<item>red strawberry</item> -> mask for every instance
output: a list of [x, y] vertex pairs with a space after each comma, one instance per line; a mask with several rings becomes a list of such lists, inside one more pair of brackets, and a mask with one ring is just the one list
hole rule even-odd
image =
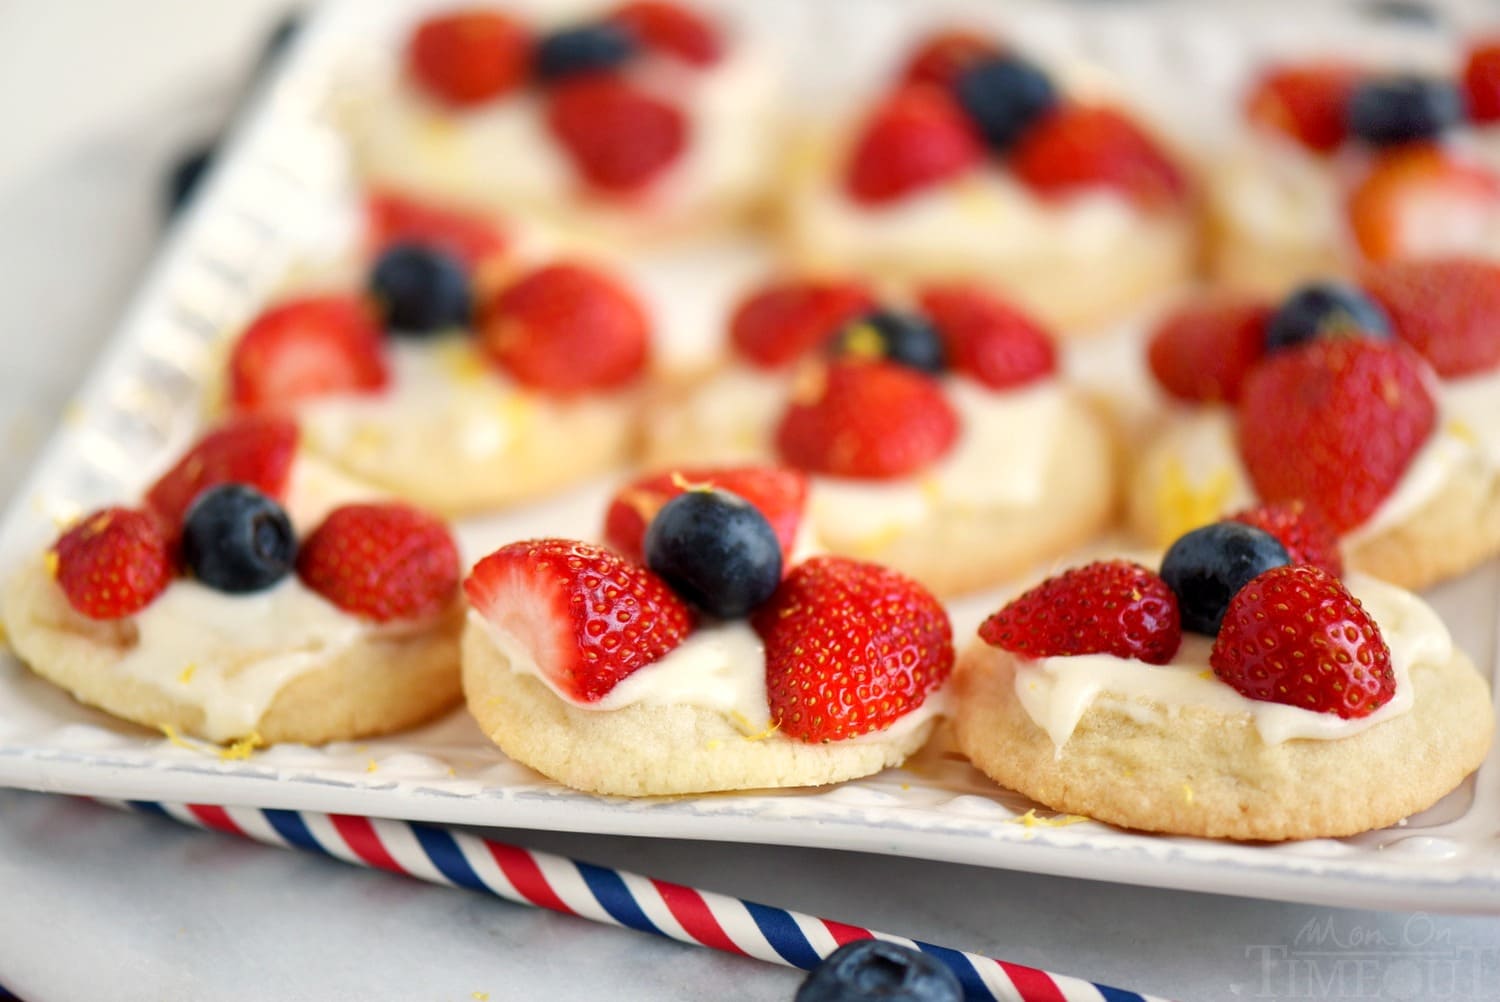
[[794, 567], [770, 600], [753, 614], [752, 624], [765, 643], [767, 692], [772, 718], [782, 734], [807, 742], [837, 741], [882, 730], [922, 704], [950, 675], [954, 659], [951, 625], [940, 603], [917, 583], [889, 569], [836, 556], [818, 556]]
[[1343, 143], [1347, 135], [1346, 111], [1350, 96], [1364, 75], [1357, 67], [1339, 63], [1318, 63], [1273, 68], [1259, 79], [1246, 100], [1246, 116], [1255, 124], [1291, 137], [1307, 148], [1320, 153], [1332, 152]]
[[813, 280], [791, 280], [770, 285], [747, 298], [736, 308], [730, 323], [730, 339], [738, 353], [753, 364], [767, 368], [782, 366], [828, 342], [848, 323], [874, 308], [874, 299], [866, 285], [853, 281]]
[[167, 542], [156, 519], [145, 512], [117, 507], [94, 512], [62, 535], [50, 551], [55, 555], [55, 577], [72, 608], [90, 618], [104, 621], [132, 615], [148, 606], [172, 581], [174, 569]]
[[530, 68], [531, 38], [522, 24], [496, 11], [475, 8], [436, 16], [423, 21], [412, 35], [407, 52], [408, 69], [415, 82], [433, 98], [456, 107], [468, 107], [511, 92], [524, 84]]
[[1500, 120], [1500, 39], [1492, 39], [1479, 42], [1470, 49], [1465, 63], [1462, 82], [1466, 94], [1469, 115], [1474, 121], [1484, 123]]
[[1148, 350], [1148, 362], [1159, 384], [1173, 397], [1188, 401], [1237, 401], [1244, 379], [1264, 353], [1266, 325], [1274, 309], [1261, 301], [1228, 295], [1212, 295], [1188, 301], [1162, 320], [1153, 333]]
[[1315, 566], [1289, 565], [1268, 570], [1243, 587], [1231, 600], [1210, 656], [1216, 676], [1250, 699], [1275, 702], [1349, 719], [1367, 716], [1392, 698], [1396, 686], [1389, 650], [1376, 623], [1337, 579]]
[[806, 476], [798, 471], [776, 467], [741, 467], [737, 468], [688, 468], [650, 475], [633, 481], [617, 492], [606, 512], [604, 534], [605, 542], [629, 560], [644, 563], [642, 544], [647, 527], [663, 505], [686, 490], [711, 486], [727, 490], [747, 500], [765, 516], [775, 531], [787, 566], [802, 518], [808, 487]]
[[1405, 345], [1360, 339], [1319, 340], [1271, 355], [1246, 378], [1238, 408], [1239, 449], [1259, 497], [1272, 502], [1302, 501], [1325, 515], [1336, 532], [1345, 533], [1367, 519], [1394, 488], [1436, 424], [1436, 408], [1425, 384], [1421, 357]]
[[613, 278], [588, 266], [557, 262], [522, 277], [493, 300], [485, 315], [480, 334], [482, 346], [488, 357], [524, 386], [561, 395], [618, 388], [634, 380], [646, 368], [651, 327], [644, 308], [627, 288]]
[[289, 477], [298, 442], [298, 429], [292, 421], [276, 417], [248, 415], [232, 419], [206, 434], [147, 491], [146, 509], [159, 518], [168, 537], [175, 537], [180, 528], [183, 516], [200, 493], [210, 487], [232, 482], [251, 486], [272, 498], [281, 499]]
[[685, 639], [693, 627], [693, 614], [656, 574], [597, 545], [560, 539], [546, 539], [509, 544], [478, 563], [463, 584], [475, 611], [520, 642], [555, 686], [578, 701], [595, 703], [633, 672], [664, 657]]
[[1036, 191], [1047, 196], [1070, 195], [1083, 188], [1109, 187], [1143, 206], [1154, 207], [1178, 202], [1187, 194], [1187, 180], [1178, 166], [1154, 139], [1123, 113], [1109, 107], [1064, 106], [1034, 126], [1013, 150], [1010, 161], [1013, 170]]
[[1229, 519], [1260, 529], [1272, 535], [1283, 545], [1292, 563], [1313, 565], [1335, 577], [1342, 577], [1343, 571], [1338, 536], [1324, 516], [1299, 501], [1277, 504], [1262, 504], [1230, 515]]
[[1366, 259], [1377, 262], [1403, 257], [1431, 256], [1482, 249], [1500, 211], [1500, 178], [1480, 164], [1469, 162], [1447, 150], [1433, 146], [1406, 146], [1381, 154], [1350, 194], [1347, 214], [1355, 241]]
[[984, 154], [982, 142], [974, 126], [953, 98], [940, 90], [925, 85], [900, 89], [882, 103], [865, 123], [853, 147], [846, 177], [847, 192], [856, 202], [868, 205], [888, 203], [962, 173], [979, 164]]
[[952, 368], [994, 389], [1010, 389], [1048, 376], [1056, 372], [1056, 351], [1051, 335], [1029, 316], [1002, 300], [976, 287], [960, 284], [927, 287], [918, 297], [922, 308], [936, 327], [943, 341]]
[[1368, 269], [1361, 283], [1387, 313], [1398, 336], [1422, 354], [1441, 376], [1458, 377], [1491, 371], [1500, 365], [1500, 266], [1485, 260], [1455, 258], [1391, 262]]
[[991, 39], [978, 32], [962, 29], [946, 29], [930, 35], [914, 50], [901, 75], [904, 84], [926, 84], [946, 88], [951, 86], [960, 73], [978, 61], [998, 55], [1001, 50]]
[[678, 58], [697, 66], [709, 66], [719, 61], [723, 54], [723, 44], [715, 27], [693, 10], [665, 0], [633, 0], [618, 8], [609, 18], [612, 22], [623, 25], [648, 49]]
[[1084, 565], [1046, 580], [1019, 596], [983, 622], [978, 633], [987, 644], [1031, 659], [1099, 653], [1164, 665], [1176, 655], [1182, 636], [1179, 610], [1173, 590], [1158, 576], [1141, 565], [1120, 559]]
[[612, 74], [579, 75], [560, 82], [550, 89], [547, 119], [551, 132], [571, 156], [583, 180], [605, 193], [626, 194], [642, 190], [681, 155], [687, 143], [689, 125], [681, 110]]
[[326, 296], [293, 300], [271, 308], [262, 313], [238, 339], [229, 358], [229, 397], [234, 407], [249, 411], [287, 406], [312, 397], [343, 392], [364, 392], [382, 389], [388, 380], [382, 331], [363, 302], [351, 296]]
[[508, 242], [501, 230], [489, 220], [461, 211], [419, 201], [393, 192], [375, 191], [368, 196], [366, 204], [372, 250], [376, 255], [393, 245], [401, 243], [416, 243], [441, 249], [458, 257], [472, 268], [504, 255]]
[[891, 478], [905, 476], [931, 464], [950, 449], [958, 436], [959, 421], [936, 379], [896, 363], [873, 361], [834, 362], [812, 374], [810, 392], [795, 395], [778, 428], [776, 444], [786, 463], [817, 473], [860, 478]]
[[448, 607], [456, 596], [460, 575], [459, 555], [445, 523], [427, 513], [400, 503], [351, 504], [335, 509], [302, 543], [297, 559], [297, 573], [306, 586], [338, 607], [357, 616], [380, 623], [396, 620], [419, 621], [435, 617]]

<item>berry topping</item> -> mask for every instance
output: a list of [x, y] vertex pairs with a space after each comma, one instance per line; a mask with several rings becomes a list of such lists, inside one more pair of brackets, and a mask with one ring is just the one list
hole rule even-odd
[[1464, 120], [1466, 114], [1463, 95], [1452, 82], [1434, 78], [1404, 76], [1369, 80], [1356, 85], [1349, 99], [1347, 112], [1349, 133], [1374, 146], [1390, 146], [1435, 139]]
[[378, 391], [386, 386], [388, 378], [382, 334], [365, 305], [354, 297], [328, 296], [294, 300], [268, 309], [253, 322], [234, 345], [229, 360], [229, 397], [234, 406], [244, 411], [288, 406], [320, 395]]
[[236, 482], [250, 486], [271, 497], [280, 498], [287, 485], [297, 448], [298, 430], [294, 422], [270, 416], [242, 416], [228, 421], [206, 434], [172, 467], [159, 478], [146, 494], [146, 509], [158, 517], [169, 537], [175, 536], [189, 507], [205, 489], [229, 482]]
[[955, 370], [993, 389], [1002, 390], [1014, 388], [1051, 375], [1056, 371], [1056, 349], [1048, 332], [1023, 312], [976, 287], [960, 284], [924, 288], [919, 297], [920, 305], [936, 327], [944, 344], [949, 365]]
[[1106, 654], [1156, 664], [1167, 664], [1178, 651], [1182, 633], [1176, 596], [1162, 579], [1143, 566], [1122, 559], [1084, 565], [1048, 579], [1021, 595], [984, 621], [978, 633], [987, 644], [1030, 659], [1091, 654]]
[[1258, 81], [1246, 101], [1246, 114], [1250, 121], [1262, 127], [1287, 135], [1307, 148], [1320, 153], [1332, 152], [1343, 143], [1348, 133], [1347, 119], [1349, 99], [1363, 75], [1359, 69], [1345, 64], [1289, 65], [1273, 69]]
[[529, 72], [531, 43], [528, 31], [516, 21], [498, 12], [480, 9], [470, 9], [433, 17], [421, 23], [412, 37], [407, 54], [409, 72], [418, 86], [434, 99], [456, 107], [471, 106], [513, 91], [523, 84]]
[[181, 548], [183, 565], [197, 580], [218, 591], [234, 594], [261, 591], [277, 583], [291, 571], [295, 562], [297, 545], [292, 525], [280, 505], [256, 489], [242, 484], [224, 483], [204, 491], [188, 510], [183, 524]]
[[1319, 338], [1361, 337], [1385, 340], [1392, 336], [1389, 319], [1379, 305], [1361, 290], [1341, 283], [1321, 282], [1302, 286], [1290, 294], [1267, 322], [1265, 329], [1265, 346], [1268, 351], [1276, 351], [1297, 346]]
[[645, 309], [623, 285], [597, 270], [579, 264], [558, 263], [531, 272], [502, 292], [490, 305], [482, 324], [481, 341], [486, 355], [524, 386], [561, 395], [622, 387], [636, 378], [646, 367], [650, 329]]
[[740, 468], [688, 468], [646, 476], [625, 486], [615, 495], [605, 516], [604, 541], [623, 556], [637, 563], [645, 563], [643, 540], [649, 524], [668, 501], [688, 490], [720, 489], [737, 495], [756, 507], [773, 528], [779, 543], [784, 567], [788, 565], [802, 519], [808, 488], [807, 476], [798, 471], [780, 467], [744, 467]]
[[938, 961], [910, 947], [875, 939], [864, 939], [842, 945], [814, 968], [798, 989], [794, 1002], [962, 1002], [965, 994], [956, 976]]
[[768, 599], [782, 579], [782, 554], [777, 534], [765, 516], [746, 499], [722, 489], [689, 489], [666, 503], [649, 525], [644, 541], [647, 564], [692, 605], [719, 619], [741, 618]]
[[1215, 523], [1192, 530], [1175, 541], [1164, 555], [1160, 575], [1176, 596], [1184, 630], [1209, 636], [1216, 636], [1230, 601], [1244, 585], [1265, 571], [1290, 563], [1289, 553], [1277, 537], [1265, 530], [1236, 520]]
[[633, 0], [616, 9], [609, 19], [627, 29], [641, 45], [652, 51], [677, 58], [696, 66], [709, 66], [719, 61], [723, 53], [723, 44], [715, 27], [693, 10], [667, 0]]
[[597, 545], [560, 539], [545, 539], [508, 544], [478, 563], [464, 582], [464, 589], [475, 610], [491, 624], [512, 636], [530, 655], [555, 688], [574, 699], [586, 703], [600, 700], [627, 676], [672, 652], [693, 628], [693, 614], [661, 578], [643, 566], [636, 565]]
[[456, 597], [460, 576], [459, 554], [446, 526], [432, 515], [400, 503], [347, 505], [333, 510], [305, 540], [297, 557], [296, 571], [306, 586], [346, 612], [377, 622], [427, 620], [441, 613]]
[[1039, 193], [1048, 196], [1066, 196], [1086, 188], [1101, 187], [1112, 189], [1142, 206], [1153, 207], [1174, 203], [1186, 195], [1187, 181], [1177, 165], [1153, 138], [1122, 112], [1106, 107], [1063, 106], [1037, 123], [1014, 147], [1010, 162], [1017, 175]]
[[1365, 717], [1393, 698], [1396, 684], [1389, 650], [1376, 623], [1336, 578], [1313, 566], [1297, 565], [1275, 568], [1251, 581], [1232, 600], [1209, 659], [1216, 675], [1247, 698], [1280, 703], [1347, 719]]
[[929, 465], [952, 448], [959, 431], [958, 418], [936, 381], [925, 374], [888, 362], [843, 361], [809, 373], [783, 417], [777, 431], [776, 444], [786, 463], [814, 472], [854, 478], [891, 478], [905, 476]]
[[954, 94], [991, 149], [1002, 152], [1009, 150], [1027, 130], [1058, 105], [1059, 97], [1050, 79], [1039, 67], [1016, 55], [1004, 54], [976, 61], [959, 73], [954, 82]]
[[460, 261], [441, 250], [417, 244], [397, 244], [384, 252], [378, 259], [370, 276], [369, 291], [388, 328], [397, 333], [424, 335], [469, 325], [471, 316], [471, 300], [468, 277]]
[[730, 340], [740, 355], [757, 366], [772, 368], [784, 365], [830, 341], [847, 323], [864, 314], [874, 306], [873, 297], [864, 285], [851, 281], [789, 281], [770, 286], [750, 296], [736, 308], [730, 323]]
[[375, 256], [397, 244], [414, 243], [444, 251], [456, 256], [471, 270], [503, 254], [507, 247], [507, 239], [498, 227], [486, 219], [460, 211], [428, 204], [390, 192], [374, 192], [367, 198], [366, 209], [372, 247]]
[[1265, 351], [1267, 323], [1272, 314], [1271, 308], [1257, 300], [1222, 294], [1202, 297], [1187, 302], [1163, 319], [1152, 334], [1148, 350], [1148, 362], [1157, 382], [1172, 396], [1185, 401], [1237, 401], [1245, 377]]
[[848, 324], [840, 334], [834, 346], [835, 355], [868, 360], [883, 359], [934, 375], [944, 372], [946, 361], [944, 344], [937, 331], [925, 317], [918, 314], [879, 309]]
[[1269, 357], [1247, 378], [1238, 407], [1239, 449], [1258, 496], [1270, 502], [1302, 501], [1326, 516], [1336, 532], [1344, 533], [1366, 520], [1392, 491], [1436, 424], [1436, 408], [1425, 384], [1422, 359], [1404, 344], [1353, 340], [1323, 340]]
[[928, 84], [943, 88], [951, 87], [960, 73], [978, 61], [999, 55], [1001, 50], [992, 40], [980, 33], [962, 29], [950, 29], [937, 32], [925, 39], [913, 53], [900, 77], [904, 84]]
[[1390, 317], [1397, 335], [1421, 353], [1441, 376], [1453, 378], [1491, 371], [1500, 366], [1500, 267], [1491, 262], [1471, 259], [1433, 259], [1417, 261], [1390, 262], [1370, 268], [1364, 276], [1364, 286]]
[[95, 512], [62, 534], [51, 549], [55, 559], [55, 578], [72, 608], [85, 616], [98, 620], [118, 619], [138, 612], [151, 603], [171, 582], [174, 572], [168, 544], [156, 518], [144, 512], [116, 507]]
[[1485, 123], [1500, 120], [1500, 39], [1491, 39], [1475, 45], [1468, 54], [1462, 76], [1462, 82], [1469, 114], [1474, 122]]
[[1481, 250], [1489, 240], [1500, 211], [1500, 178], [1483, 166], [1465, 160], [1440, 147], [1417, 146], [1399, 148], [1380, 155], [1364, 178], [1355, 186], [1348, 203], [1350, 226], [1360, 250], [1368, 260], [1375, 261]]
[[765, 644], [768, 699], [773, 720], [784, 735], [811, 743], [841, 740], [881, 730], [916, 708], [949, 677], [954, 660], [951, 625], [940, 603], [917, 583], [889, 569], [840, 557], [819, 555], [795, 567], [772, 596], [754, 615], [751, 622]]
[[536, 76], [543, 81], [557, 81], [563, 78], [612, 70], [629, 60], [637, 51], [637, 35], [628, 27], [614, 20], [566, 27], [545, 36], [537, 42], [534, 59]]
[[980, 162], [983, 155], [982, 139], [957, 102], [945, 92], [928, 86], [912, 86], [899, 90], [878, 107], [864, 125], [853, 146], [846, 179], [847, 192], [854, 201], [867, 205], [886, 204], [965, 172]]
[[688, 123], [680, 109], [611, 74], [592, 74], [568, 80], [553, 89], [547, 111], [548, 127], [569, 154], [583, 180], [606, 194], [631, 194], [647, 186], [679, 157], [687, 143]]
[[1342, 577], [1343, 567], [1337, 535], [1324, 517], [1300, 502], [1278, 504], [1264, 504], [1229, 515], [1230, 520], [1254, 527], [1274, 536], [1286, 551], [1290, 563], [1313, 565], [1336, 577]]

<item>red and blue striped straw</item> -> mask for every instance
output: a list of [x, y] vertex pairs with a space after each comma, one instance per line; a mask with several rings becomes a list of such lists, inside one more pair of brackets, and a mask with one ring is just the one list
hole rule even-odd
[[297, 849], [430, 882], [487, 893], [507, 900], [809, 971], [841, 945], [859, 939], [876, 938], [919, 949], [946, 965], [958, 976], [968, 999], [1014, 1002], [1164, 1002], [1153, 997], [982, 956], [532, 850], [433, 825], [364, 817], [285, 810], [102, 800], [107, 805], [165, 817], [203, 829], [233, 834], [276, 847]]

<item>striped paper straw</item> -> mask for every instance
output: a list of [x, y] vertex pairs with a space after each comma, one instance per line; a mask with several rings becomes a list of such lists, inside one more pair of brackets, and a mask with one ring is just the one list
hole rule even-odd
[[847, 942], [875, 938], [916, 948], [941, 962], [956, 974], [968, 999], [1014, 1002], [1164, 1002], [1155, 998], [1037, 969], [570, 859], [431, 825], [365, 817], [284, 810], [100, 800], [110, 806], [166, 817], [195, 827], [233, 834], [270, 845], [313, 852], [364, 867], [397, 873], [432, 883], [480, 891], [511, 901], [806, 970]]

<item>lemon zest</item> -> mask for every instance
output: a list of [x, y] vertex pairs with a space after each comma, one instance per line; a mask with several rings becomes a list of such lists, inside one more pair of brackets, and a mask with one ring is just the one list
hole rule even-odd
[[247, 760], [257, 748], [265, 747], [266, 743], [259, 733], [252, 731], [249, 735], [235, 740], [228, 746], [218, 751], [218, 756], [221, 760], [230, 761]]
[[1183, 798], [1185, 803], [1191, 805], [1194, 801], [1194, 791], [1191, 785], [1187, 783], [1183, 783], [1182, 788]]
[[171, 744], [177, 747], [195, 751], [200, 750], [193, 744], [184, 739], [173, 725], [166, 723], [158, 723], [157, 727]]
[[59, 566], [59, 557], [55, 550], [48, 549], [44, 555], [44, 562], [48, 575], [53, 578], [57, 577]]
[[179, 674], [177, 680], [182, 684], [186, 684], [190, 683], [196, 671], [196, 664], [189, 662], [182, 670]]
[[1010, 823], [1019, 824], [1026, 828], [1043, 827], [1051, 828], [1067, 826], [1091, 820], [1084, 816], [1072, 814], [1057, 815], [1045, 818], [1037, 815], [1036, 808], [1032, 808], [1020, 816], [1010, 819]]
[[1222, 513], [1228, 502], [1234, 485], [1231, 469], [1221, 466], [1200, 486], [1191, 482], [1181, 461], [1174, 457], [1167, 461], [1156, 497], [1157, 507], [1160, 518], [1159, 541], [1165, 545], [1191, 530], [1210, 523]]
[[367, 761], [365, 772], [370, 773], [374, 773], [378, 771], [378, 763], [372, 758]]
[[769, 738], [779, 731], [779, 722], [773, 722], [763, 730], [755, 731], [751, 722], [741, 712], [733, 711], [731, 715], [731, 719], [744, 738], [749, 741], [761, 741]]

